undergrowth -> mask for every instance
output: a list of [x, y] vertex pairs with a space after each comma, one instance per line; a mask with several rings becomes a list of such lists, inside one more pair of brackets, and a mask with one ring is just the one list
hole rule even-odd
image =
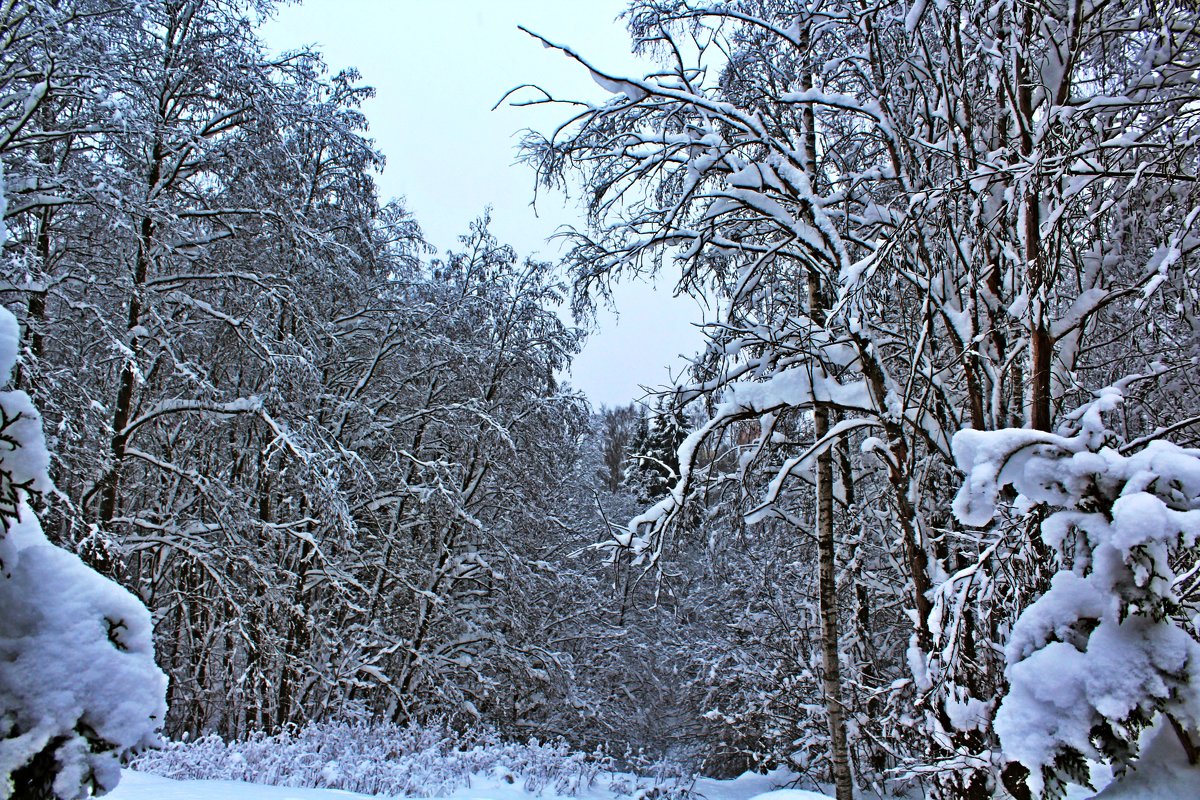
[[505, 742], [495, 730], [484, 729], [461, 733], [439, 724], [420, 726], [354, 722], [316, 723], [272, 735], [258, 734], [242, 741], [227, 742], [214, 735], [169, 744], [136, 756], [129, 765], [140, 771], [178, 780], [231, 780], [292, 787], [329, 788], [366, 794], [440, 798], [480, 780], [519, 785], [529, 793], [574, 797], [591, 790], [643, 800], [687, 800], [691, 781], [671, 766], [643, 764], [642, 775], [619, 770], [617, 759], [602, 753], [573, 753], [565, 743]]

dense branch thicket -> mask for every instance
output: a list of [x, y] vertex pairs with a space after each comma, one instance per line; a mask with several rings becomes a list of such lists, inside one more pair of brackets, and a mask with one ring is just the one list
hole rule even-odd
[[[492, 726], [509, 736], [563, 737], [585, 749], [699, 752], [689, 736], [701, 726], [696, 686], [679, 680], [690, 646], [681, 599], [652, 608], [653, 590], [637, 565], [591, 546], [610, 537], [603, 520], [632, 514], [632, 408], [608, 435], [559, 379], [582, 342], [556, 312], [566, 292], [554, 265], [522, 259], [490, 234], [486, 213], [449, 253], [433, 259], [417, 225], [399, 202], [380, 204], [372, 178], [384, 161], [368, 138], [361, 104], [371, 93], [352, 72], [331, 75], [313, 51], [270, 56], [254, 30], [272, 4], [247, 0], [158, 0], [149, 3], [19, 0], [0, 8], [0, 152], [8, 178], [6, 224], [11, 233], [0, 268], [0, 299], [20, 319], [20, 362], [13, 379], [44, 411], [53, 487], [42, 515], [48, 536], [130, 590], [152, 613], [156, 659], [169, 678], [165, 732], [170, 738], [214, 734], [233, 740], [332, 719]], [[41, 760], [35, 771], [54, 782], [53, 761]], [[638, 483], [662, 491], [664, 473]], [[86, 791], [66, 776], [62, 792]]]
[[577, 465], [589, 421], [581, 399], [556, 383], [581, 341], [554, 311], [563, 290], [551, 264], [523, 260], [489, 234], [486, 214], [443, 259], [430, 261], [418, 226], [399, 203], [379, 204], [372, 176], [382, 166], [359, 106], [370, 93], [352, 72], [331, 75], [312, 51], [270, 57], [253, 29], [272, 4], [237, 0], [166, 0], [144, 3], [26, 1], [4, 4], [0, 18], [4, 95], [1, 151], [9, 180], [2, 296], [21, 321], [22, 362], [15, 381], [44, 408], [55, 491], [45, 520], [48, 534], [133, 591], [153, 614], [158, 662], [170, 677], [166, 733], [236, 737], [327, 717], [367, 715], [399, 721], [444, 717], [461, 726], [478, 719], [539, 731], [596, 704], [567, 698], [572, 667], [567, 644], [603, 611], [600, 558], [581, 577], [573, 575], [566, 555], [596, 538], [551, 498]]
[[[617, 276], [676, 266], [680, 291], [718, 297], [726, 314], [710, 327], [708, 352], [673, 398], [676, 407], [703, 400], [708, 417], [679, 449], [680, 474], [670, 494], [630, 522], [627, 545], [636, 559], [661, 560], [703, 507], [710, 536], [747, 527], [792, 540], [782, 558], [804, 562], [809, 632], [788, 639], [803, 650], [797, 667], [774, 674], [766, 686], [825, 708], [817, 730], [783, 716], [800, 747], [829, 753], [828, 773], [842, 799], [861, 787], [920, 780], [943, 797], [988, 797], [1003, 783], [1018, 797], [1080, 777], [1083, 756], [1130, 764], [1140, 730], [1156, 712], [1167, 713], [1185, 744], [1196, 737], [1196, 707], [1183, 689], [1157, 690], [1133, 717], [1112, 709], [1089, 731], [1063, 736], [1038, 759], [1003, 746], [993, 727], [997, 706], [1027, 653], [1004, 652], [1017, 618], [1058, 569], [1091, 570], [1081, 548], [1101, 546], [1099, 529], [1074, 523], [1068, 539], [1042, 529], [1050, 500], [1036, 492], [995, 498], [994, 517], [952, 514], [951, 502], [962, 476], [952, 445], [956, 432], [1021, 428], [1074, 436], [1096, 391], [1117, 386], [1124, 404], [1106, 403], [1107, 431], [1089, 447], [1132, 453], [1167, 435], [1186, 447], [1197, 442], [1196, 248], [1200, 197], [1196, 69], [1200, 62], [1200, 18], [1193, 4], [1129, 2], [874, 3], [663, 0], [633, 3], [627, 15], [638, 48], [657, 54], [662, 69], [643, 78], [613, 74], [567, 47], [555, 44], [614, 95], [606, 104], [579, 106], [551, 139], [530, 135], [525, 152], [549, 186], [582, 180], [593, 224], [572, 236], [577, 306], [585, 309]], [[1164, 612], [1195, 642], [1194, 539], [1180, 525]], [[1001, 436], [980, 459], [1002, 463], [1033, 440]], [[722, 504], [713, 490], [733, 482], [742, 488]], [[1188, 675], [1195, 652], [1169, 668]], [[723, 445], [735, 449], [735, 460], [711, 457]], [[1175, 510], [1196, 508], [1182, 488]]]

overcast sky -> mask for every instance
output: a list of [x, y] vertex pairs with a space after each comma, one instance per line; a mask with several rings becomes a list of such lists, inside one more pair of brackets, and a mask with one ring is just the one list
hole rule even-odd
[[[514, 164], [518, 132], [528, 127], [547, 132], [568, 113], [564, 109], [493, 107], [509, 88], [525, 83], [538, 83], [562, 97], [604, 100], [605, 94], [583, 69], [516, 29], [519, 23], [557, 42], [571, 45], [605, 68], [641, 74], [645, 71], [629, 52], [627, 33], [617, 18], [626, 0], [307, 0], [301, 5], [283, 7], [263, 29], [268, 44], [279, 51], [306, 44], [317, 46], [334, 70], [354, 65], [378, 94], [365, 106], [373, 137], [388, 159], [379, 187], [385, 198], [404, 196], [434, 246], [445, 251], [488, 204], [493, 207], [493, 233], [524, 255], [534, 253], [553, 261], [558, 255], [558, 245], [544, 241], [562, 225], [579, 221], [578, 212], [556, 195], [539, 196], [535, 215], [533, 177], [530, 168]], [[665, 276], [658, 291], [641, 283], [620, 287], [615, 298], [620, 319], [602, 313], [599, 328], [576, 363], [569, 380], [598, 404], [624, 404], [642, 395], [639, 385], [661, 386], [682, 368], [680, 355], [697, 351], [703, 340], [692, 324], [703, 317], [693, 301], [670, 297], [671, 280]]]

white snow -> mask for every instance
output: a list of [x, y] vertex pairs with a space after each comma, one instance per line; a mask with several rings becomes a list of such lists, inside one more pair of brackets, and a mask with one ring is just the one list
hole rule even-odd
[[[112, 800], [344, 800], [371, 796], [342, 790], [272, 786], [233, 781], [177, 781], [127, 769], [120, 786], [108, 796]], [[732, 780], [699, 779], [691, 790], [706, 800], [829, 800], [829, 796], [811, 791], [772, 788], [788, 782], [794, 776], [778, 770], [764, 775], [748, 773]], [[557, 800], [561, 797], [550, 790], [539, 793], [527, 791], [519, 777], [501, 774], [472, 775], [469, 785], [445, 796], [444, 800]], [[598, 781], [594, 789], [575, 795], [583, 800], [614, 800], [642, 797], [653, 784], [643, 779], [639, 783], [645, 788], [634, 788], [638, 781], [632, 776], [621, 776], [625, 790], [621, 792], [609, 790], [605, 781]]]
[[806, 407], [815, 402], [829, 403], [854, 410], [872, 411], [874, 407], [865, 381], [855, 381], [843, 384], [823, 373], [818, 365], [806, 365], [776, 373], [765, 381], [743, 381], [732, 384], [718, 413], [732, 414], [744, 410], [767, 411], [782, 407]]
[[1142, 757], [1136, 767], [1120, 780], [1110, 784], [1096, 796], [1097, 800], [1179, 800], [1196, 797], [1200, 792], [1200, 766], [1189, 765], [1183, 749], [1173, 731], [1167, 725], [1160, 723], [1143, 736]]
[[[150, 615], [133, 595], [89, 569], [77, 556], [48, 544], [31, 509], [22, 503], [20, 522], [12, 526], [3, 543], [5, 575], [0, 580], [0, 652], [0, 707], [6, 714], [0, 725], [0, 773], [6, 775], [42, 750], [53, 737], [67, 735], [72, 741], [58, 750], [60, 761], [70, 762], [62, 774], [63, 797], [75, 796], [67, 787], [80, 785], [93, 770], [102, 786], [113, 786], [118, 776], [118, 753], [154, 742], [153, 729], [164, 717], [166, 679], [153, 663]], [[79, 723], [91, 728], [99, 741], [111, 743], [117, 750], [104, 753], [91, 753], [87, 740], [74, 730]], [[0, 785], [0, 796], [7, 796], [6, 787]]]
[[[1064, 557], [1048, 591], [1020, 613], [1005, 651], [1010, 688], [996, 712], [993, 724], [1007, 758], [1018, 760], [1032, 771], [1030, 786], [1039, 792], [1041, 771], [1064, 752], [1074, 751], [1094, 761], [1124, 758], [1096, 748], [1093, 733], [1097, 725], [1110, 725], [1119, 737], [1128, 719], [1149, 721], [1168, 713], [1192, 731], [1200, 727], [1200, 648], [1187, 621], [1171, 611], [1179, 604], [1176, 570], [1200, 538], [1200, 451], [1184, 449], [1165, 441], [1154, 441], [1130, 456], [1115, 448], [1101, 417], [1122, 402], [1120, 387], [1110, 387], [1070, 417], [1070, 426], [1060, 435], [1029, 430], [961, 431], [954, 438], [954, 456], [967, 478], [953, 506], [958, 518], [970, 525], [986, 524], [996, 511], [1000, 487], [1011, 484], [1021, 495], [1014, 507], [1046, 504], [1051, 512], [1041, 524], [1042, 539]], [[1139, 757], [1134, 740], [1131, 765], [1151, 772], [1151, 752]], [[1074, 556], [1066, 557], [1067, 541], [1076, 542]]]
[[647, 91], [629, 80], [608, 78], [593, 70], [589, 70], [592, 78], [600, 87], [614, 94], [623, 94], [633, 101], [639, 101], [649, 96]]
[[811, 791], [790, 789], [785, 789], [781, 790], [777, 790], [758, 795], [751, 800], [828, 800], [828, 796]]
[[333, 789], [314, 789], [271, 786], [234, 781], [178, 781], [126, 769], [120, 786], [106, 797], [113, 800], [328, 800], [354, 798], [366, 798], [371, 796]]

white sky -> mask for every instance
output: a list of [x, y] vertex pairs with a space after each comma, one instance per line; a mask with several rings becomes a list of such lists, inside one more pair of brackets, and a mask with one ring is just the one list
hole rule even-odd
[[[561, 225], [578, 222], [581, 216], [558, 196], [540, 195], [536, 215], [530, 205], [534, 195], [533, 171], [514, 162], [519, 131], [529, 127], [547, 132], [566, 117], [566, 108], [492, 108], [509, 88], [535, 82], [561, 97], [601, 100], [606, 96], [582, 68], [516, 29], [519, 23], [556, 42], [569, 44], [603, 68], [641, 75], [646, 71], [630, 53], [624, 24], [616, 20], [627, 0], [307, 0], [300, 6], [284, 6], [262, 31], [269, 45], [279, 51], [310, 43], [320, 50], [333, 70], [354, 66], [378, 93], [365, 107], [373, 137], [389, 162], [379, 182], [383, 198], [403, 196], [433, 245], [443, 252], [489, 204], [493, 207], [493, 232], [522, 256], [535, 253], [550, 261], [558, 257], [558, 244], [544, 241]], [[640, 385], [661, 386], [683, 367], [681, 356], [698, 350], [703, 339], [692, 324], [703, 316], [693, 301], [670, 297], [671, 276], [662, 276], [660, 291], [644, 284], [627, 284], [616, 291], [618, 317], [602, 312], [599, 325], [571, 372], [570, 383], [586, 392], [595, 404], [623, 404], [643, 395]]]

